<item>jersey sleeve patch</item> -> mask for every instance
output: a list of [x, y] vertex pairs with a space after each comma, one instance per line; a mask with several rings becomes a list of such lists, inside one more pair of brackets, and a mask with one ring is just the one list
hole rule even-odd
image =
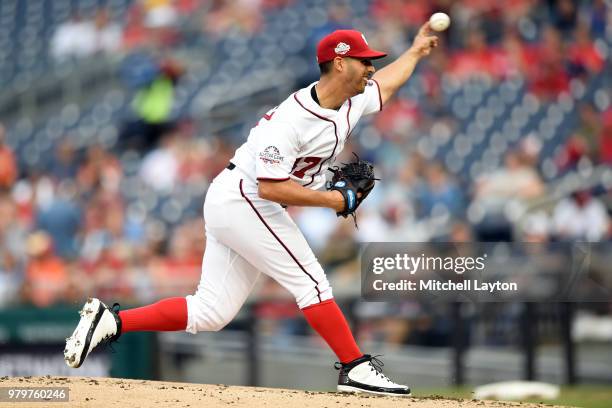
[[276, 121], [271, 121], [259, 127], [253, 141], [255, 142], [254, 148], [255, 152], [256, 172], [255, 176], [259, 179], [274, 179], [278, 180], [287, 179], [298, 152], [298, 143], [297, 136], [291, 127], [284, 122]]
[[284, 158], [281, 154], [279, 150], [276, 146], [270, 145], [263, 150], [259, 154], [259, 158], [264, 164], [269, 165], [277, 165], [283, 162]]

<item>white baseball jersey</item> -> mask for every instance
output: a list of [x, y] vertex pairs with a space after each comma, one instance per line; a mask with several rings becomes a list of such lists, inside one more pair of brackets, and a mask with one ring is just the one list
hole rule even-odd
[[268, 112], [251, 131], [247, 141], [237, 150], [232, 162], [237, 168], [223, 170], [210, 185], [205, 199], [204, 212], [207, 239], [202, 268], [202, 276], [197, 291], [187, 297], [188, 319], [187, 332], [218, 330], [231, 321], [247, 298], [260, 274], [264, 274], [276, 280], [294, 296], [299, 307], [303, 308], [332, 299], [333, 293], [325, 273], [298, 227], [280, 204], [258, 197], [257, 180], [267, 179], [280, 180], [291, 179], [308, 188], [319, 189], [325, 185], [325, 171], [334, 162], [361, 116], [380, 110], [382, 105], [378, 83], [369, 80], [364, 93], [349, 99], [337, 111], [321, 108], [313, 99], [311, 92], [313, 84], [294, 93], [276, 108]]
[[248, 139], [236, 152], [232, 162], [247, 175], [248, 184], [247, 189], [252, 192], [257, 180], [284, 180], [291, 179], [305, 187], [316, 190], [322, 188], [326, 182], [325, 172], [334, 162], [337, 156], [343, 149], [346, 142], [361, 116], [382, 110], [382, 102], [378, 83], [374, 80], [370, 80], [362, 94], [350, 98], [337, 110], [323, 108], [312, 98], [311, 89], [317, 82], [292, 94], [281, 104], [267, 113], [250, 132]]

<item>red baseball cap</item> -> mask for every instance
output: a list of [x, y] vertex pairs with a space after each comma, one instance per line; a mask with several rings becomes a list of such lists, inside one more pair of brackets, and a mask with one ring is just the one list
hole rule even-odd
[[363, 34], [356, 30], [337, 30], [321, 39], [317, 47], [317, 62], [321, 64], [332, 60], [337, 56], [369, 59], [384, 58], [387, 54], [370, 48]]

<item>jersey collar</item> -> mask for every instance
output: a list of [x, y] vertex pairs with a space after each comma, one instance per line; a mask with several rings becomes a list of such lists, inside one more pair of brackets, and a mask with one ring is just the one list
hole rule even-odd
[[297, 95], [300, 101], [306, 108], [323, 116], [331, 118], [337, 115], [344, 109], [348, 106], [348, 100], [343, 103], [341, 107], [337, 110], [325, 108], [321, 107], [313, 98], [311, 94], [313, 91], [313, 87], [319, 82], [317, 81], [304, 88], [300, 90]]

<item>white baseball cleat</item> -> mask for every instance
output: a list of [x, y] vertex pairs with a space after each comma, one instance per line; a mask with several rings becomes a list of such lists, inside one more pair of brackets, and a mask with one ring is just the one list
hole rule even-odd
[[102, 302], [96, 298], [89, 298], [79, 313], [81, 317], [79, 323], [71, 336], [66, 339], [66, 345], [64, 351], [64, 358], [68, 366], [74, 368], [80, 367], [85, 359], [92, 350], [103, 342], [114, 341], [121, 335], [121, 321], [117, 313]]
[[340, 371], [337, 390], [343, 392], [362, 393], [362, 392], [381, 395], [396, 396], [406, 397], [411, 395], [411, 389], [407, 386], [394, 383], [382, 373], [382, 367], [384, 364], [378, 359], [367, 354], [346, 364], [336, 363], [334, 367]]

